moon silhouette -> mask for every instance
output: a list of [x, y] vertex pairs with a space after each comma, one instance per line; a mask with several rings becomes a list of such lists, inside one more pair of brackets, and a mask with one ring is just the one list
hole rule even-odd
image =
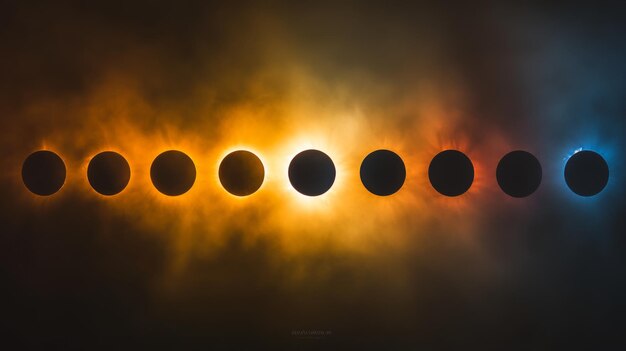
[[433, 188], [443, 195], [452, 197], [461, 195], [467, 191], [472, 185], [474, 177], [474, 168], [470, 159], [462, 152], [455, 150], [445, 150], [436, 155], [430, 163], [428, 171], [429, 179]]
[[190, 190], [194, 183], [196, 178], [196, 168], [191, 158], [183, 152], [176, 150], [170, 150], [162, 153], [156, 157], [151, 166], [150, 173], [152, 182], [157, 190], [166, 195], [171, 196], [178, 196], [183, 194]]
[[128, 184], [130, 179], [130, 167], [126, 159], [121, 155], [115, 152], [110, 151], [106, 151], [98, 154], [91, 159], [88, 166], [87, 173], [88, 180], [93, 189], [97, 192], [103, 195], [109, 196], [117, 194], [124, 190]]
[[290, 163], [288, 171], [289, 180], [293, 187], [299, 192], [308, 196], [318, 196], [323, 194], [331, 188], [335, 180], [336, 172], [334, 164], [330, 157], [321, 151], [310, 149], [301, 152], [294, 157]]
[[263, 164], [259, 158], [254, 153], [243, 150], [238, 150], [227, 155], [221, 162], [219, 168], [219, 178], [222, 185], [229, 193], [238, 196], [247, 196], [252, 194], [260, 188], [263, 182], [265, 173]]
[[604, 189], [608, 182], [609, 176], [609, 169], [608, 165], [602, 156], [593, 151], [585, 150], [576, 153], [570, 157], [566, 164], [564, 174], [565, 179], [568, 186], [573, 192], [581, 196], [589, 197], [598, 194]]
[[360, 177], [363, 184], [367, 190], [376, 195], [382, 196], [386, 196], [394, 194], [403, 186], [406, 176], [406, 171], [404, 163], [400, 157], [395, 153], [389, 150], [380, 149], [368, 154], [361, 164], [360, 173]]
[[520, 150], [516, 150], [505, 155], [500, 161], [497, 167], [496, 174], [497, 181], [501, 189], [507, 194], [513, 197], [520, 198], [526, 197], [537, 191], [542, 179], [542, 168], [540, 163], [535, 156], [528, 152]]
[[66, 168], [62, 159], [55, 152], [44, 150], [40, 150], [29, 155], [25, 160], [22, 166], [22, 180], [28, 190], [37, 195], [44, 196], [49, 196], [59, 191], [64, 184], [66, 177]]

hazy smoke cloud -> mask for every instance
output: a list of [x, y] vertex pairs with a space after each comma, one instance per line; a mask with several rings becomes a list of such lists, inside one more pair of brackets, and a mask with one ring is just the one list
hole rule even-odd
[[[624, 285], [623, 192], [624, 100], [626, 76], [623, 16], [613, 8], [509, 7], [486, 3], [444, 4], [437, 2], [408, 5], [356, 1], [319, 3], [174, 3], [141, 1], [130, 4], [112, 2], [4, 3], [0, 13], [0, 153], [2, 201], [0, 207], [0, 270], [5, 332], [27, 348], [61, 344], [84, 348], [94, 344], [119, 346], [121, 341], [167, 347], [234, 345], [253, 349], [262, 344], [275, 349], [308, 347], [396, 349], [520, 344], [526, 348], [621, 341]], [[565, 192], [559, 179], [564, 155], [580, 145], [605, 151], [613, 173], [606, 196], [584, 202]], [[290, 190], [283, 171], [291, 156], [304, 147], [322, 147], [335, 159], [339, 173], [335, 190], [319, 201], [305, 201]], [[259, 194], [241, 201], [225, 195], [214, 176], [220, 157], [236, 146], [258, 151], [269, 175]], [[473, 159], [477, 172], [476, 184], [463, 199], [440, 199], [430, 187], [425, 172], [431, 157], [445, 146], [465, 150]], [[520, 202], [504, 198], [493, 178], [494, 167], [504, 153], [520, 147], [536, 154], [544, 166], [544, 181], [538, 193]], [[200, 174], [194, 190], [179, 199], [165, 199], [152, 188], [147, 173], [154, 155], [168, 148], [180, 148], [193, 158]], [[365, 192], [358, 178], [359, 163], [368, 152], [378, 148], [395, 149], [407, 163], [407, 183], [397, 196], [381, 200]], [[27, 154], [43, 146], [60, 152], [68, 167], [68, 181], [61, 194], [47, 199], [34, 199], [21, 184], [20, 167]], [[84, 176], [87, 160], [103, 149], [119, 150], [128, 158], [134, 174], [127, 190], [114, 199], [103, 199], [92, 192]], [[303, 338], [299, 332], [325, 331], [323, 338]]]

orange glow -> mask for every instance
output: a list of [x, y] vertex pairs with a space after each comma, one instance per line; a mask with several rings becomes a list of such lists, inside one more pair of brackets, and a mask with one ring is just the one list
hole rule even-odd
[[[479, 205], [493, 196], [485, 189], [494, 188], [491, 179], [498, 159], [506, 151], [496, 134], [488, 135], [478, 143], [473, 143], [460, 122], [467, 117], [462, 112], [443, 107], [447, 104], [436, 96], [418, 93], [392, 111], [366, 110], [311, 87], [304, 78], [298, 75], [298, 86], [287, 95], [261, 102], [255, 101], [218, 110], [211, 109], [209, 98], [206, 106], [199, 105], [194, 113], [208, 118], [185, 123], [185, 116], [145, 104], [136, 91], [114, 81], [103, 86], [83, 106], [47, 105], [42, 110], [84, 116], [84, 123], [76, 127], [60, 129], [46, 136], [46, 147], [60, 154], [66, 163], [68, 174], [66, 184], [55, 198], [72, 195], [105, 202], [112, 211], [133, 216], [138, 224], [171, 240], [182, 265], [190, 252], [210, 252], [225, 244], [232, 232], [242, 232], [250, 243], [268, 236], [278, 240], [281, 250], [292, 254], [329, 245], [357, 251], [375, 251], [382, 247], [401, 247], [409, 239], [407, 232], [428, 235], [440, 222], [461, 239], [471, 241], [470, 233], [480, 220]], [[461, 150], [471, 158], [475, 169], [474, 183], [467, 193], [455, 198], [443, 197], [431, 187], [427, 173], [429, 162], [436, 153], [449, 148]], [[336, 166], [336, 179], [330, 190], [319, 197], [308, 197], [297, 192], [289, 182], [287, 170], [293, 156], [311, 147], [329, 155]], [[407, 174], [404, 186], [392, 196], [380, 197], [369, 193], [360, 181], [359, 168], [366, 155], [377, 149], [389, 149], [400, 155], [406, 166]], [[197, 179], [191, 190], [180, 196], [164, 196], [152, 185], [149, 174], [152, 161], [162, 152], [170, 149], [179, 150], [190, 156], [196, 165]], [[219, 164], [226, 155], [234, 150], [249, 150], [260, 158], [265, 168], [265, 179], [260, 189], [250, 196], [240, 197], [230, 194], [222, 188], [218, 175]], [[113, 197], [100, 195], [91, 188], [86, 176], [88, 162], [95, 154], [106, 150], [118, 152], [126, 158], [131, 168], [131, 180], [125, 190]], [[384, 115], [409, 116], [399, 122], [386, 119]]]
[[252, 194], [245, 196], [241, 196], [235, 195], [230, 193], [224, 189], [224, 192], [230, 197], [237, 200], [237, 199], [242, 201], [247, 199], [249, 196], [253, 196], [263, 189], [266, 183], [268, 174], [267, 164], [262, 154], [254, 148], [248, 146], [244, 144], [233, 146], [225, 150], [217, 157], [217, 161], [214, 166], [215, 167], [213, 173], [214, 177], [214, 181], [219, 187], [223, 188], [219, 178], [219, 168], [221, 163], [226, 156], [233, 152], [241, 150], [251, 152], [259, 158], [264, 169], [264, 178], [259, 189]]
[[[115, 147], [111, 145], [111, 147], [101, 149], [96, 151], [92, 154], [83, 158], [79, 168], [76, 170], [79, 172], [73, 172], [75, 180], [81, 183], [86, 183], [81, 185], [81, 189], [85, 187], [91, 190], [91, 194], [100, 199], [116, 199], [124, 194], [127, 189], [132, 186], [135, 176], [133, 166], [130, 162], [126, 154]], [[124, 157], [129, 164], [131, 171], [130, 178], [126, 188], [119, 193], [111, 195], [104, 195], [97, 192], [90, 184], [87, 176], [87, 172], [89, 164], [93, 157], [104, 151], [112, 151], [117, 153]]]

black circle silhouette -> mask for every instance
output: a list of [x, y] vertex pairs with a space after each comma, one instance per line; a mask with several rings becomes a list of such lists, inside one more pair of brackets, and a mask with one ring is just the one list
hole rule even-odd
[[403, 186], [406, 176], [406, 171], [404, 163], [400, 157], [395, 153], [389, 150], [380, 149], [373, 152], [366, 156], [361, 165], [360, 172], [360, 177], [363, 184], [367, 190], [376, 195], [383, 196], [387, 196], [395, 193]]
[[434, 189], [444, 195], [452, 197], [461, 195], [467, 191], [472, 185], [474, 177], [474, 170], [472, 162], [466, 155], [459, 151], [455, 150], [445, 150], [436, 155], [431, 162], [428, 171], [429, 179]]
[[294, 188], [299, 192], [308, 196], [317, 196], [323, 194], [329, 190], [334, 183], [336, 172], [334, 164], [329, 156], [318, 150], [310, 150], [300, 152], [294, 157], [290, 163], [288, 171], [289, 180]]
[[191, 158], [181, 151], [174, 150], [170, 150], [162, 153], [156, 157], [151, 166], [150, 173], [151, 179], [155, 187], [163, 194], [171, 196], [177, 196], [186, 193], [194, 184], [196, 177], [196, 168]]
[[106, 151], [98, 154], [91, 159], [88, 166], [87, 173], [88, 180], [93, 189], [100, 194], [109, 196], [117, 194], [124, 190], [128, 184], [130, 179], [130, 166], [123, 156], [115, 152], [110, 151]]
[[264, 167], [260, 159], [252, 152], [242, 150], [238, 150], [227, 155], [221, 162], [219, 169], [219, 178], [222, 185], [229, 193], [238, 196], [245, 196], [250, 195], [257, 191], [262, 185], [264, 178]]
[[22, 178], [25, 185], [33, 194], [44, 196], [49, 196], [59, 191], [64, 184], [66, 177], [66, 169], [63, 160], [54, 152], [44, 150], [40, 150], [29, 155], [25, 160], [22, 167]]
[[586, 150], [575, 153], [566, 163], [564, 174], [565, 179], [568, 186], [573, 192], [581, 196], [592, 196], [597, 194], [602, 191], [608, 182], [609, 176], [609, 169], [608, 165], [602, 156], [595, 152]]
[[505, 155], [500, 161], [497, 167], [496, 176], [500, 188], [507, 194], [513, 197], [520, 198], [529, 196], [538, 189], [542, 179], [542, 168], [539, 162], [535, 156], [528, 152], [520, 150], [516, 150]]

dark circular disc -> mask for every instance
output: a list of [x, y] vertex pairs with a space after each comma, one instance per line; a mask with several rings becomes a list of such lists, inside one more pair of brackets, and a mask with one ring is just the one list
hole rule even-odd
[[294, 157], [290, 163], [288, 171], [289, 180], [294, 188], [299, 192], [308, 196], [317, 196], [323, 194], [329, 190], [334, 183], [336, 172], [334, 164], [329, 156], [318, 150], [310, 150], [300, 152]]
[[263, 164], [259, 158], [252, 152], [242, 150], [238, 150], [227, 155], [221, 162], [219, 169], [219, 178], [222, 185], [229, 193], [238, 196], [245, 196], [250, 195], [257, 191], [261, 186], [263, 182], [265, 173]]
[[597, 194], [602, 191], [608, 182], [609, 176], [609, 169], [608, 165], [602, 156], [595, 152], [586, 150], [575, 153], [566, 163], [564, 174], [565, 179], [568, 186], [573, 192], [581, 196], [592, 196]]
[[114, 195], [119, 193], [126, 188], [130, 179], [130, 166], [123, 156], [115, 152], [110, 151], [106, 151], [98, 154], [91, 159], [88, 166], [87, 173], [88, 180], [93, 189], [97, 192], [103, 195]]
[[542, 179], [542, 168], [539, 162], [535, 156], [528, 152], [520, 150], [516, 150], [505, 155], [500, 161], [497, 167], [496, 176], [500, 188], [507, 194], [513, 197], [520, 198], [529, 196], [538, 189]]
[[170, 150], [162, 153], [156, 157], [151, 166], [150, 173], [152, 182], [157, 189], [163, 194], [171, 196], [177, 196], [185, 193], [190, 190], [194, 183], [196, 178], [196, 168], [191, 158], [181, 151], [174, 150]]
[[361, 165], [360, 172], [360, 177], [363, 184], [367, 190], [376, 195], [383, 196], [387, 196], [395, 193], [403, 186], [406, 176], [406, 171], [404, 163], [400, 157], [395, 153], [389, 150], [380, 149], [373, 152], [366, 156]]
[[65, 182], [66, 176], [66, 169], [63, 160], [54, 152], [44, 150], [40, 150], [33, 153], [27, 157], [22, 166], [22, 178], [25, 185], [32, 193], [43, 196], [51, 195], [59, 191]]
[[455, 150], [445, 150], [436, 155], [431, 162], [428, 171], [429, 179], [434, 189], [440, 193], [447, 196], [458, 196], [466, 192], [472, 185], [474, 177], [474, 168], [472, 162], [466, 155], [459, 151]]

